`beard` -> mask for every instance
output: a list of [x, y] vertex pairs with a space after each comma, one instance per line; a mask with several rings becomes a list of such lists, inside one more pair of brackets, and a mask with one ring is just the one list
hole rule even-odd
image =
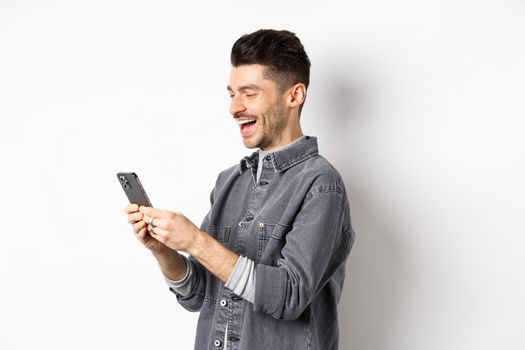
[[282, 136], [281, 134], [286, 125], [286, 120], [284, 116], [284, 104], [278, 97], [276, 102], [270, 106], [268, 110], [260, 116], [262, 117], [257, 120], [262, 120], [262, 125], [260, 125], [263, 133], [261, 139], [257, 143], [256, 147], [263, 149], [268, 146], [275, 142], [279, 142]]

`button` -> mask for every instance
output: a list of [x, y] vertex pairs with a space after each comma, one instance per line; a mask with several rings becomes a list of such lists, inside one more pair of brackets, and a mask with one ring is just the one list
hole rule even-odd
[[263, 223], [259, 223], [259, 228], [263, 229], [265, 226], [265, 224]]
[[271, 160], [271, 156], [270, 155], [266, 155], [268, 156], [265, 156], [265, 160], [270, 161]]
[[220, 302], [220, 304], [222, 307], [226, 307], [228, 304], [226, 300], [224, 299], [223, 298]]
[[233, 342], [238, 341], [240, 340], [238, 337], [234, 336], [230, 336], [229, 339], [231, 341], [235, 341]]
[[216, 347], [220, 347], [222, 344], [220, 340], [215, 340], [214, 342], [214, 346]]

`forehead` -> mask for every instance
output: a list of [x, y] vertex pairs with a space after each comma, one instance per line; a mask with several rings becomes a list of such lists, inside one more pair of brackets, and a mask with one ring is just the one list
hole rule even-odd
[[266, 88], [270, 88], [276, 84], [264, 76], [264, 71], [267, 67], [263, 65], [257, 64], [251, 64], [249, 65], [243, 65], [236, 67], [232, 67], [228, 86], [228, 90], [237, 90], [241, 87], [246, 86], [255, 85], [260, 88], [264, 89]]

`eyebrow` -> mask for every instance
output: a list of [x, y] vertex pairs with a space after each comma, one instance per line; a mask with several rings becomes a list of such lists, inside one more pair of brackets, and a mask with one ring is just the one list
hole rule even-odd
[[[238, 89], [239, 92], [243, 92], [246, 90], [260, 90], [262, 89], [258, 86], [254, 84], [250, 84], [248, 85], [240, 86]], [[233, 90], [228, 84], [227, 89], [228, 91], [233, 92]]]

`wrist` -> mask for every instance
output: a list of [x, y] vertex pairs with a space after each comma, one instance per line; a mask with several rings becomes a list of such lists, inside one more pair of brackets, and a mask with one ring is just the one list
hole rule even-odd
[[198, 228], [195, 232], [192, 243], [188, 248], [187, 252], [191, 255], [196, 257], [197, 258], [201, 255], [202, 249], [208, 244], [209, 244], [207, 240], [208, 240], [209, 236], [206, 232], [202, 231]]
[[154, 252], [153, 254], [157, 261], [165, 277], [173, 281], [178, 281], [182, 279], [186, 274], [188, 268], [185, 260], [183, 256], [176, 251], [169, 248], [164, 252]]
[[152, 251], [153, 256], [160, 262], [161, 261], [165, 261], [173, 259], [174, 256], [178, 255], [178, 252], [168, 247], [163, 245], [161, 249], [157, 251]]

